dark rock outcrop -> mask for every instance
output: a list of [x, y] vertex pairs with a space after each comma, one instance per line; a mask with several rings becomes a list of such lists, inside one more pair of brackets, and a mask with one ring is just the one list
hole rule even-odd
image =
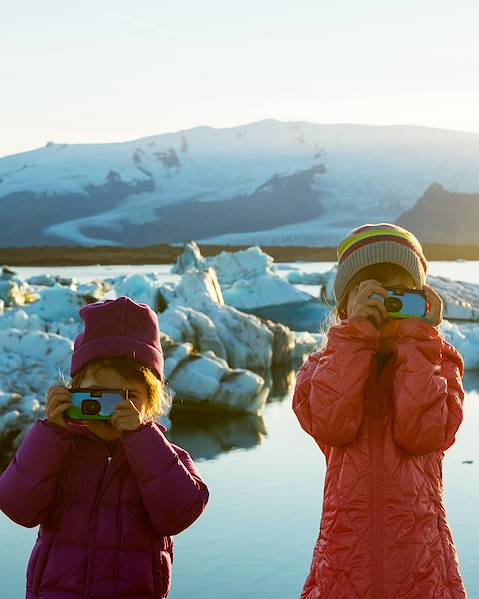
[[445, 190], [441, 185], [434, 183], [426, 191], [413, 208], [402, 214], [395, 223], [413, 232], [423, 243], [447, 243], [451, 245], [469, 245], [479, 244], [479, 193], [456, 193]]

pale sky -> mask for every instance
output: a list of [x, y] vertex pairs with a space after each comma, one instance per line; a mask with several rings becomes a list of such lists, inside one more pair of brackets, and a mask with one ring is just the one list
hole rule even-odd
[[0, 0], [0, 156], [33, 149], [51, 140], [60, 143], [89, 143], [121, 141], [203, 125], [218, 127], [234, 126], [268, 118], [326, 123], [407, 124], [479, 132], [479, 4], [474, 0], [342, 0], [83, 0], [76, 2], [65, 0]]

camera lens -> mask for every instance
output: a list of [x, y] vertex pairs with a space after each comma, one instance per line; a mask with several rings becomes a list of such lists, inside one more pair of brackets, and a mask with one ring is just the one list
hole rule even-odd
[[83, 414], [88, 415], [96, 415], [100, 413], [101, 407], [101, 403], [96, 400], [83, 400], [82, 402], [81, 409]]
[[384, 304], [386, 308], [387, 311], [392, 312], [398, 312], [402, 309], [403, 305], [402, 301], [397, 298], [393, 297], [389, 297], [385, 299]]

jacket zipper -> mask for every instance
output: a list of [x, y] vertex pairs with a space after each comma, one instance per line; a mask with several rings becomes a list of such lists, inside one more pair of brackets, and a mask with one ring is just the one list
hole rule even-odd
[[372, 517], [373, 566], [373, 599], [382, 599], [383, 560], [382, 549], [382, 503], [383, 484], [382, 469], [382, 445], [381, 436], [382, 414], [379, 392], [378, 391], [378, 379], [376, 370], [374, 389], [373, 402], [370, 421], [371, 429], [371, 448], [372, 470], [372, 496], [373, 500]]
[[119, 557], [121, 541], [121, 528], [120, 509], [120, 505], [122, 489], [122, 478], [120, 478], [119, 491], [117, 510], [116, 514], [117, 518], [116, 526], [118, 542], [115, 553], [115, 558], [113, 574], [114, 590], [114, 597], [117, 597], [118, 572], [119, 564]]
[[94, 547], [91, 543], [92, 530], [94, 532], [96, 521], [96, 513], [98, 504], [100, 497], [100, 492], [105, 475], [111, 462], [112, 457], [108, 455], [107, 463], [105, 467], [97, 489], [95, 500], [92, 511], [92, 515], [90, 524], [88, 553], [87, 562], [87, 577], [85, 587], [84, 599], [89, 599], [90, 594], [91, 574], [95, 552]]

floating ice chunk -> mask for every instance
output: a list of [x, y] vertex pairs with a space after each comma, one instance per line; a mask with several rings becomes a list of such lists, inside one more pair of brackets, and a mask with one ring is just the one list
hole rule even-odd
[[0, 298], [4, 303], [5, 306], [21, 306], [35, 301], [39, 298], [39, 294], [32, 289], [32, 288], [22, 281], [18, 282], [12, 279], [8, 279], [0, 278]]
[[15, 403], [20, 399], [20, 395], [17, 393], [7, 393], [1, 390], [0, 391], [0, 413], [8, 410], [8, 406], [12, 406]]
[[42, 273], [44, 274], [32, 275], [26, 280], [30, 285], [51, 287], [57, 284], [69, 287], [77, 285], [77, 281], [76, 277], [67, 277], [59, 275], [52, 275], [48, 273]]
[[171, 377], [171, 383], [174, 387], [177, 394], [186, 399], [191, 398], [198, 402], [207, 401], [215, 396], [219, 392], [221, 374], [225, 370], [223, 366], [217, 363], [211, 358], [197, 356], [193, 358], [190, 353], [190, 359], [187, 364], [184, 362], [184, 367], [176, 370]]
[[206, 260], [208, 265], [214, 268], [218, 276], [221, 286], [228, 286], [232, 285], [239, 280], [247, 280], [254, 279], [260, 276], [270, 275], [274, 273], [274, 261], [272, 257], [266, 253], [258, 246], [254, 246], [244, 250], [233, 252], [222, 251], [217, 255]]
[[[222, 297], [218, 297], [218, 284], [216, 274], [212, 268], [207, 271], [190, 270], [182, 276], [181, 283], [176, 286], [162, 287], [162, 293], [169, 305], [169, 310], [162, 313], [159, 318], [161, 331], [163, 314], [165, 317], [165, 326], [175, 339], [183, 340], [192, 333], [201, 332], [201, 337], [208, 337], [231, 367], [236, 368], [268, 368], [274, 363], [282, 363], [290, 358], [294, 345], [294, 340], [287, 328], [242, 312], [232, 307], [221, 304]], [[193, 310], [207, 315], [210, 321], [195, 316], [193, 325], [189, 321], [193, 314], [184, 310], [185, 305]], [[215, 350], [213, 346], [204, 348]], [[188, 323], [184, 317], [188, 315]], [[175, 314], [174, 309], [180, 310]], [[216, 331], [212, 331], [212, 325]]]
[[230, 411], [257, 413], [263, 408], [269, 393], [269, 388], [265, 383], [264, 379], [257, 374], [248, 370], [238, 369], [233, 369], [222, 377], [220, 389], [216, 397], [217, 404], [222, 408], [227, 405]]
[[209, 410], [257, 413], [262, 408], [268, 394], [268, 389], [263, 378], [247, 370], [239, 369], [231, 369], [226, 361], [209, 352], [208, 355], [196, 353], [190, 343], [177, 344], [167, 337], [162, 343], [166, 354], [165, 365], [165, 374], [175, 392], [175, 405], [186, 406], [193, 408], [201, 407]]
[[322, 342], [324, 338], [324, 334], [316, 333], [312, 333], [305, 331], [300, 332], [293, 332], [295, 339], [295, 347], [293, 355], [294, 358], [302, 358], [306, 354], [313, 353], [316, 349]]
[[17, 410], [12, 410], [0, 416], [0, 435], [5, 433], [6, 429], [10, 428], [12, 424], [16, 424], [21, 413]]
[[171, 267], [171, 272], [177, 274], [182, 274], [190, 268], [201, 268], [205, 260], [202, 256], [198, 246], [195, 241], [188, 241], [184, 246], [182, 252], [178, 257], [176, 263]]
[[[206, 258], [202, 257], [198, 247], [194, 242], [189, 242], [185, 247], [183, 252], [179, 257], [173, 271], [183, 273], [183, 280], [190, 270], [202, 270], [207, 272], [209, 267], [213, 269], [220, 287], [216, 292], [218, 303], [226, 303], [239, 309], [250, 309], [263, 306], [311, 300], [311, 295], [300, 291], [283, 278], [276, 274], [273, 258], [264, 252], [257, 246], [235, 252], [224, 251], [214, 257]], [[224, 302], [218, 298], [221, 291]]]
[[466, 370], [472, 370], [479, 369], [479, 324], [473, 323], [453, 323], [444, 319], [439, 328], [443, 333], [446, 340], [458, 350], [462, 354]]
[[34, 275], [28, 278], [27, 277], [27, 282], [31, 285], [41, 286], [45, 286], [49, 287], [54, 286], [58, 282], [56, 277], [48, 273], [43, 273], [45, 274]]
[[77, 293], [85, 298], [88, 302], [92, 303], [98, 301], [102, 301], [106, 296], [109, 291], [111, 291], [111, 286], [103, 281], [99, 280], [95, 280], [75, 285]]
[[186, 305], [199, 308], [209, 306], [213, 303], [221, 305], [225, 305], [221, 289], [216, 273], [213, 269], [209, 268], [205, 272], [190, 270], [182, 276], [181, 281], [177, 287], [177, 294], [179, 300], [183, 299]]
[[291, 284], [277, 276], [266, 275], [262, 275], [252, 279], [244, 280], [238, 280], [230, 288], [223, 290], [223, 296], [226, 303], [239, 309], [251, 309], [259, 307], [298, 302], [311, 300], [313, 296], [297, 289]]
[[[166, 357], [164, 364], [164, 373], [166, 378], [170, 379], [172, 375], [175, 370], [180, 364], [186, 360], [193, 350], [192, 344], [188, 343], [184, 343], [180, 345], [175, 344], [173, 348], [168, 351]], [[163, 346], [163, 339], [162, 344]]]
[[65, 372], [69, 371], [73, 345], [72, 341], [55, 334], [38, 331], [21, 331], [17, 329], [0, 330], [0, 375], [3, 388], [7, 391], [20, 393], [24, 395], [45, 391], [58, 380], [59, 369]]
[[150, 306], [153, 310], [157, 311], [157, 298], [158, 290], [161, 285], [160, 281], [152, 275], [149, 276], [145, 274], [133, 273], [112, 281], [117, 297], [125, 295], [129, 297], [137, 303], [144, 303]]
[[218, 357], [226, 359], [228, 354], [225, 347], [211, 318], [206, 314], [190, 308], [181, 306], [173, 306], [162, 313], [160, 317], [161, 325], [161, 330], [177, 342], [191, 342], [196, 349], [204, 353], [211, 351]]
[[260, 276], [274, 273], [275, 269], [273, 258], [267, 254], [258, 246], [254, 246], [247, 249], [234, 252], [223, 251], [215, 256], [205, 258], [202, 256], [198, 246], [194, 241], [190, 241], [184, 245], [182, 254], [178, 258], [176, 264], [172, 267], [172, 272], [179, 274], [184, 274], [189, 268], [207, 270], [210, 266], [215, 270], [222, 288], [229, 286], [240, 280], [249, 280]]
[[457, 281], [441, 276], [428, 276], [428, 285], [435, 289], [440, 296], [444, 304], [443, 308], [444, 318], [448, 319], [479, 321], [479, 285], [463, 281]]
[[72, 318], [79, 321], [79, 310], [86, 302], [84, 298], [76, 293], [72, 288], [61, 286], [57, 284], [50, 288], [46, 288], [41, 292], [40, 299], [36, 302], [26, 307], [25, 310], [28, 314], [36, 314], [44, 320], [49, 321], [66, 320], [64, 319]]
[[322, 272], [305, 272], [298, 270], [287, 273], [287, 281], [292, 284], [315, 285], [321, 285], [327, 283], [328, 277]]
[[21, 330], [44, 330], [45, 324], [41, 318], [35, 314], [28, 314], [25, 310], [20, 308], [21, 309], [11, 309], [6, 312], [0, 320], [0, 330], [3, 330], [11, 328], [15, 328]]

